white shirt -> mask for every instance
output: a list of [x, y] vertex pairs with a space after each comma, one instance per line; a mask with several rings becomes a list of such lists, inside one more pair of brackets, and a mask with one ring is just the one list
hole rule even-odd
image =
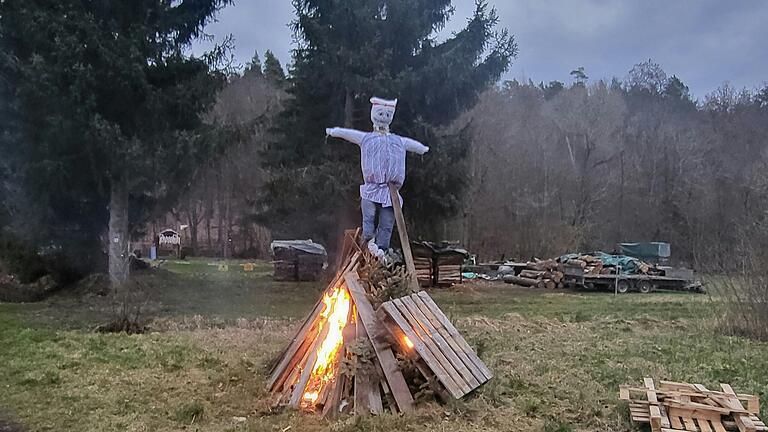
[[[327, 131], [331, 136], [341, 138], [359, 145], [361, 150], [361, 168], [364, 182], [360, 187], [360, 197], [381, 204], [386, 208], [392, 205], [387, 183], [393, 183], [399, 191], [405, 180], [405, 154], [408, 150], [422, 155], [430, 149], [416, 140], [389, 133], [369, 132], [340, 128], [332, 128]], [[402, 204], [402, 197], [399, 198]]]

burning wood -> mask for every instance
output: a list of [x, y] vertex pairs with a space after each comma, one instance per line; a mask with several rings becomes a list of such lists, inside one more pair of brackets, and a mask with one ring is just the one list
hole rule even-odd
[[[275, 363], [267, 383], [267, 389], [275, 396], [273, 404], [292, 407], [326, 416], [350, 413], [357, 415], [378, 414], [388, 409], [394, 412], [406, 412], [413, 409], [414, 394], [420, 390], [419, 383], [429, 383], [433, 393], [446, 397], [461, 398], [489, 380], [492, 374], [428, 295], [424, 292], [414, 293], [410, 278], [401, 271], [379, 268], [378, 260], [356, 247], [356, 235], [347, 235], [343, 249], [345, 257], [337, 273], [293, 339]], [[416, 365], [414, 371], [402, 369], [404, 364]]]

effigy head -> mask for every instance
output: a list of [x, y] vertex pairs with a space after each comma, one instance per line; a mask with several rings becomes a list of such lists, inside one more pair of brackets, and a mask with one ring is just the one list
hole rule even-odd
[[391, 100], [387, 100], [376, 97], [372, 97], [370, 101], [372, 105], [371, 112], [371, 119], [375, 128], [380, 129], [388, 129], [388, 128], [392, 121], [396, 110], [397, 99]]

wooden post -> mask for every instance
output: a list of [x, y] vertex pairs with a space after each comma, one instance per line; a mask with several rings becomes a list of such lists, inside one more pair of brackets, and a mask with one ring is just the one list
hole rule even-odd
[[404, 258], [406, 265], [406, 269], [410, 276], [412, 288], [414, 292], [420, 291], [420, 287], [417, 276], [411, 249], [401, 205], [397, 189], [391, 182], [388, 186], [391, 200], [394, 211], [400, 240]]

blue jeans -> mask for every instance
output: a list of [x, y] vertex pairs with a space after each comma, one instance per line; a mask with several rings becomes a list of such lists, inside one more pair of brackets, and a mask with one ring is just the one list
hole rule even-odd
[[[375, 242], [380, 249], [384, 250], [388, 249], [393, 229], [395, 222], [394, 211], [393, 207], [383, 207], [382, 204], [373, 202], [365, 199], [361, 199], [363, 237], [366, 242], [375, 237]], [[378, 226], [376, 226], [376, 217], [378, 213]]]

